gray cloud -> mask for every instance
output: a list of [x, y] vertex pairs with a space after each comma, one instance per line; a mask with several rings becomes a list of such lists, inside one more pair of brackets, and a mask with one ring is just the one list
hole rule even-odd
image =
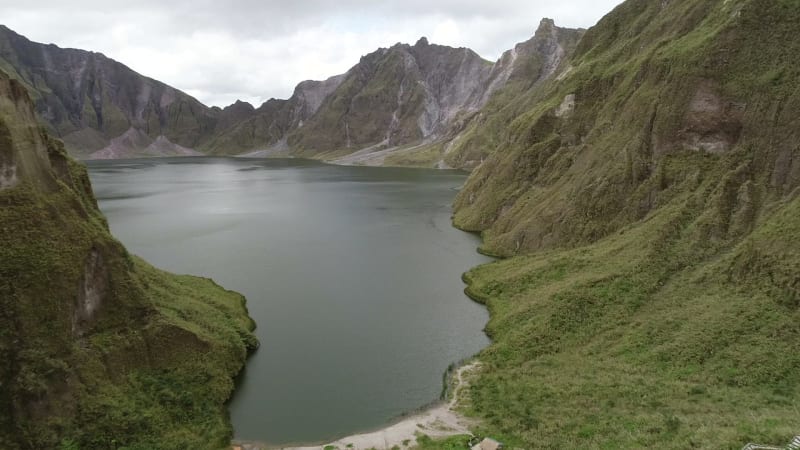
[[4, 24], [33, 40], [101, 52], [144, 74], [186, 91], [207, 104], [223, 106], [239, 99], [258, 104], [271, 97], [288, 98], [297, 82], [306, 79], [319, 79], [343, 72], [357, 62], [359, 57], [379, 47], [386, 47], [398, 42], [413, 42], [422, 35], [439, 44], [469, 47], [493, 61], [505, 50], [531, 36], [542, 17], [552, 17], [560, 26], [589, 27], [621, 0], [546, 0], [530, 1], [508, 0], [397, 0], [378, 2], [363, 0], [341, 0], [334, 2], [319, 0], [274, 1], [240, 0], [222, 2], [218, 0], [140, 0], [136, 2], [100, 0], [36, 0], [25, 3], [11, 0], [0, 0], [0, 16]]

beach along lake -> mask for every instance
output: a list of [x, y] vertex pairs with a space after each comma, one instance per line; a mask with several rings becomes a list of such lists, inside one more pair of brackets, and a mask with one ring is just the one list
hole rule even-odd
[[133, 253], [166, 270], [214, 278], [216, 282], [247, 297], [249, 313], [257, 323], [261, 348], [251, 356], [229, 405], [235, 438], [261, 441], [273, 445], [320, 442], [379, 427], [439, 399], [443, 375], [448, 366], [475, 354], [490, 343], [482, 330], [489, 318], [485, 308], [464, 296], [461, 273], [490, 259], [475, 252], [480, 238], [451, 227], [451, 204], [467, 174], [456, 171], [336, 166], [295, 159], [269, 160], [218, 158], [167, 158], [117, 161], [91, 161], [87, 163], [96, 196], [115, 236]]

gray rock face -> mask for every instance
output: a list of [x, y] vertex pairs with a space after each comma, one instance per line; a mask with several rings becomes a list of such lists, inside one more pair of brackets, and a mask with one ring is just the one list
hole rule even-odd
[[576, 102], [576, 94], [568, 94], [564, 99], [555, 112], [555, 116], [559, 118], [567, 118], [571, 115], [575, 108]]
[[18, 184], [18, 178], [16, 172], [16, 165], [12, 162], [4, 161], [0, 161], [0, 189], [4, 189], [6, 188], [13, 187]]
[[487, 89], [489, 95], [510, 81], [523, 82], [529, 87], [548, 79], [555, 75], [562, 62], [570, 51], [569, 46], [582, 34], [582, 30], [577, 30], [557, 27], [552, 19], [545, 18], [541, 21], [537, 30], [532, 38], [516, 45], [513, 49], [506, 51], [496, 63], [492, 77], [492, 82], [497, 86], [493, 89]]
[[408, 50], [414, 59], [420, 80], [425, 90], [425, 109], [418, 121], [423, 137], [431, 136], [451, 121], [458, 113], [478, 109], [482, 106], [486, 84], [492, 72], [492, 65], [467, 48], [453, 49], [445, 47], [429, 45], [424, 39]]
[[182, 146], [194, 147], [213, 131], [218, 113], [184, 93], [164, 84], [138, 74], [127, 67], [98, 53], [41, 44], [30, 41], [0, 25], [0, 68], [24, 84], [34, 100], [37, 114], [53, 134], [62, 139], [73, 154], [84, 156], [108, 146], [112, 140], [133, 128], [153, 138], [163, 135]]
[[399, 44], [387, 49], [381, 49], [366, 56], [344, 75], [340, 86], [321, 104], [320, 109], [304, 126], [289, 136], [290, 148], [308, 154], [336, 151], [354, 152], [371, 147], [375, 151], [435, 138], [460, 114], [480, 108], [485, 100], [485, 94], [493, 65], [469, 49], [432, 45], [423, 37], [415, 45]]
[[307, 120], [315, 114], [322, 104], [325, 99], [339, 86], [344, 78], [344, 75], [339, 75], [328, 78], [326, 81], [307, 81], [301, 82], [296, 88], [294, 94], [289, 103], [294, 103], [293, 120], [293, 125], [298, 126], [302, 126], [302, 122]]

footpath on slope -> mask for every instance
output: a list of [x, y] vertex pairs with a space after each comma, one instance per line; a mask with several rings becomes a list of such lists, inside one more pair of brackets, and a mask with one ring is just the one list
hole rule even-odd
[[[426, 435], [432, 438], [442, 438], [456, 435], [471, 434], [469, 428], [474, 422], [464, 417], [456, 411], [461, 390], [468, 385], [468, 375], [480, 368], [480, 362], [476, 361], [469, 364], [459, 367], [454, 374], [455, 385], [451, 399], [447, 402], [436, 405], [421, 412], [404, 418], [397, 422], [375, 431], [366, 433], [348, 436], [327, 444], [297, 447], [282, 447], [281, 450], [322, 450], [331, 448], [361, 450], [373, 449], [378, 450], [389, 450], [393, 448], [411, 448], [416, 445], [416, 438], [420, 435]], [[270, 447], [265, 444], [257, 442], [234, 440], [232, 444], [231, 450], [272, 450], [276, 447]]]

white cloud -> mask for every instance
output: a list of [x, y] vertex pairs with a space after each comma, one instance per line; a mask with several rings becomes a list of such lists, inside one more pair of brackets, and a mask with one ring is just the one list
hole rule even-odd
[[221, 2], [217, 0], [176, 0], [169, 2], [142, 0], [135, 2], [103, 0], [35, 0], [25, 3], [12, 0], [0, 0], [0, 16], [5, 25], [35, 41], [102, 52], [141, 73], [185, 91], [210, 105], [226, 106], [238, 98], [258, 105], [270, 97], [287, 98], [297, 83], [306, 79], [322, 79], [347, 71], [362, 55], [397, 42], [414, 43], [420, 36], [427, 36], [432, 43], [471, 48], [487, 59], [494, 60], [505, 50], [531, 36], [542, 17], [552, 17], [559, 26], [589, 27], [621, 0], [545, 0], [533, 1], [505, 0], [412, 0], [376, 2], [365, 0], [299, 0], [292, 2], [252, 0]]
[[454, 20], [449, 18], [440, 21], [435, 27], [430, 37], [431, 41], [442, 45], [459, 46], [463, 46], [464, 39], [460, 25]]

